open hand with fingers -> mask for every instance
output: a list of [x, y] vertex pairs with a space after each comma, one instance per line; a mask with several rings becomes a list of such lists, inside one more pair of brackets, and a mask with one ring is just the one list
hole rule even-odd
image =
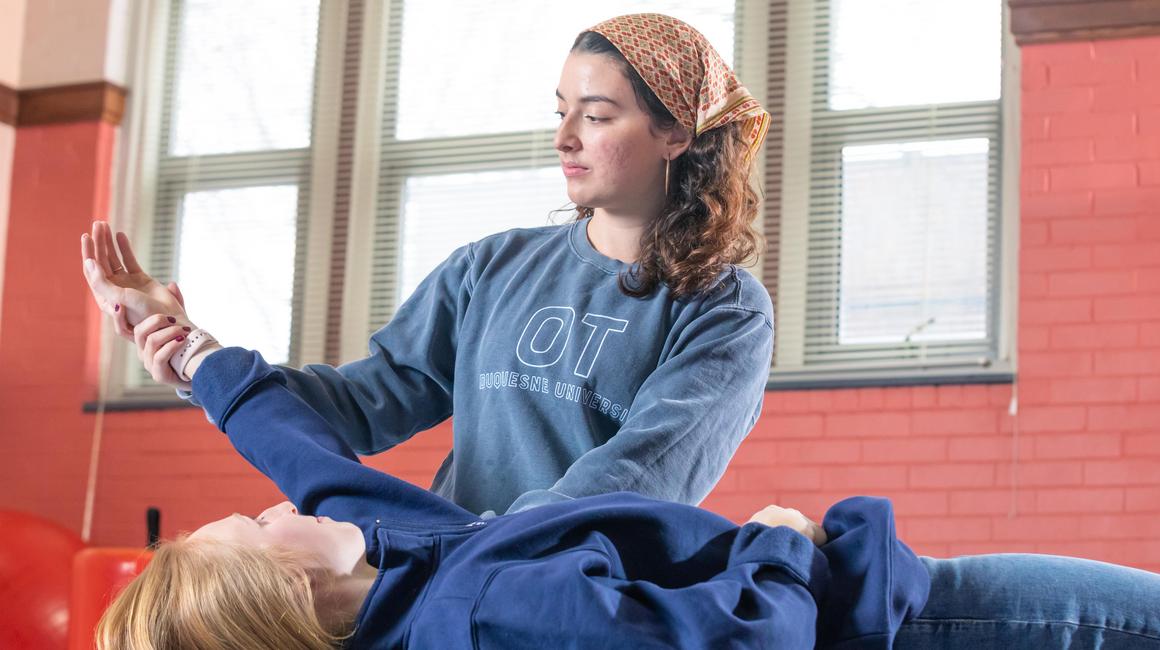
[[83, 234], [81, 240], [81, 252], [84, 274], [94, 298], [101, 310], [112, 318], [117, 335], [128, 341], [134, 341], [133, 327], [152, 314], [165, 314], [185, 318], [184, 300], [176, 284], [163, 285], [141, 269], [126, 234], [118, 231], [116, 246], [108, 223], [94, 220], [91, 234]]
[[81, 249], [84, 274], [94, 298], [102, 311], [112, 317], [117, 334], [135, 345], [138, 357], [155, 381], [175, 388], [190, 390], [192, 385], [188, 380], [207, 354], [221, 347], [214, 339], [194, 326], [186, 314], [182, 295], [174, 282], [165, 287], [141, 268], [126, 235], [118, 231], [115, 245], [110, 227], [106, 222], [93, 222], [92, 234], [82, 234]]

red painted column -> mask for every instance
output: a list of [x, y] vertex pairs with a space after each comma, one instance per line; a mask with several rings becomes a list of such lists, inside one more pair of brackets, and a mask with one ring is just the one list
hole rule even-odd
[[95, 335], [98, 317], [79, 269], [79, 238], [93, 218], [106, 218], [115, 128], [100, 121], [44, 126], [23, 126], [16, 129], [3, 291], [4, 338], [0, 341], [0, 502], [1, 507], [35, 512], [77, 531], [80, 527], [92, 418], [82, 413], [82, 404], [95, 396]]

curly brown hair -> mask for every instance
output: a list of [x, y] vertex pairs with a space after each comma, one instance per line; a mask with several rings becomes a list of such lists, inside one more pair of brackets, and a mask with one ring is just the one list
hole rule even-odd
[[[730, 264], [739, 264], [765, 250], [765, 240], [754, 226], [760, 198], [749, 182], [750, 166], [745, 163], [746, 147], [739, 122], [734, 122], [698, 134], [684, 153], [670, 162], [669, 191], [659, 215], [648, 223], [640, 239], [638, 259], [618, 280], [619, 289], [627, 295], [640, 298], [649, 295], [662, 281], [667, 284], [674, 299], [681, 299], [711, 289], [721, 272]], [[678, 122], [635, 69], [612, 43], [597, 32], [585, 31], [578, 35], [570, 51], [605, 55], [615, 60], [631, 83], [639, 105], [649, 113], [652, 127], [664, 131], [673, 128]], [[592, 216], [594, 208], [577, 205], [572, 222]]]

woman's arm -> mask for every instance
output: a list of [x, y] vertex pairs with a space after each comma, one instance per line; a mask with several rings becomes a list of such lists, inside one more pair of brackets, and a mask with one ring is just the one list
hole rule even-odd
[[344, 438], [358, 454], [376, 454], [408, 440], [417, 433], [434, 427], [452, 415], [455, 365], [459, 347], [459, 329], [468, 308], [474, 284], [472, 271], [474, 256], [472, 245], [468, 244], [457, 249], [422, 281], [411, 296], [399, 307], [390, 321], [372, 335], [368, 343], [369, 356], [337, 367], [320, 364], [308, 364], [301, 369], [283, 368], [287, 388], [343, 433]]
[[[322, 364], [308, 364], [300, 370], [281, 366], [286, 387], [338, 431], [355, 452], [366, 455], [384, 451], [445, 420], [452, 415], [455, 362], [459, 346], [459, 328], [469, 304], [474, 284], [473, 269], [474, 255], [472, 245], [468, 244], [457, 249], [421, 282], [412, 295], [399, 307], [391, 321], [370, 337], [368, 357], [335, 367]], [[206, 410], [212, 422], [213, 414]]]
[[696, 505], [705, 497], [720, 478], [740, 443], [753, 427], [759, 415], [772, 356], [773, 329], [765, 313], [732, 306], [721, 306], [708, 311], [682, 332], [670, 356], [643, 382], [632, 403], [629, 415], [612, 439], [580, 456], [552, 487], [521, 494], [506, 511], [512, 513], [559, 500], [624, 490], [667, 501]]
[[[352, 521], [366, 529], [377, 520], [442, 525], [470, 525], [479, 518], [437, 495], [362, 464], [340, 434], [306, 403], [286, 388], [284, 370], [266, 363], [259, 353], [230, 346], [199, 354], [185, 370], [192, 378], [193, 391], [239, 453], [274, 483], [305, 514], [325, 514], [339, 520]], [[181, 346], [179, 329], [159, 315], [147, 319], [135, 328], [136, 339], [146, 342], [142, 352], [152, 366], [164, 365]]]

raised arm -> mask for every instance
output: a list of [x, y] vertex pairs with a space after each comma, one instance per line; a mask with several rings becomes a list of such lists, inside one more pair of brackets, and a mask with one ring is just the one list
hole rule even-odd
[[507, 510], [508, 514], [556, 501], [622, 490], [695, 506], [705, 497], [720, 478], [738, 446], [752, 428], [759, 415], [772, 356], [773, 328], [764, 313], [725, 305], [707, 312], [683, 331], [672, 353], [642, 384], [631, 405], [630, 414], [616, 434], [604, 444], [581, 455], [551, 488], [524, 493]]
[[375, 520], [419, 523], [472, 525], [479, 518], [439, 496], [362, 464], [334, 427], [286, 387], [284, 370], [266, 363], [258, 352], [232, 347], [211, 352], [193, 368], [193, 390], [238, 452], [267, 477], [305, 514], [322, 514], [368, 526]]

